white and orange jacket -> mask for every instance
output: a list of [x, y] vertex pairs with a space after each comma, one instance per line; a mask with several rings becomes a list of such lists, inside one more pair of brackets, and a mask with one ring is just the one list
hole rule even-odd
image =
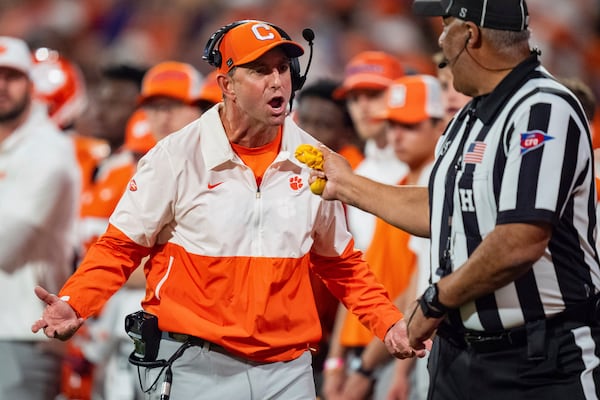
[[391, 303], [385, 290], [376, 280], [354, 245], [347, 228], [342, 203], [335, 201], [326, 201], [310, 192], [308, 183], [309, 169], [294, 159], [294, 150], [302, 143], [316, 144], [316, 140], [302, 130], [288, 117], [284, 126], [281, 149], [276, 159], [266, 171], [259, 188], [253, 173], [232, 150], [219, 117], [217, 105], [191, 124], [162, 140], [141, 160], [135, 175], [111, 218], [108, 230], [90, 250], [80, 267], [59, 293], [68, 297], [70, 304], [83, 318], [95, 314], [112, 294], [120, 287], [146, 254], [152, 255], [144, 267], [148, 285], [142, 308], [158, 317], [161, 330], [198, 336], [223, 346], [233, 353], [255, 361], [270, 362], [294, 359], [318, 342], [321, 332], [307, 269], [313, 268], [332, 292], [380, 338], [403, 316]]

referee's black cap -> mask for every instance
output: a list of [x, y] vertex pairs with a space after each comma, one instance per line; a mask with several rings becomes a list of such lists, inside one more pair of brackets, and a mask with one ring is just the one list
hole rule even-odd
[[424, 16], [450, 16], [473, 22], [482, 27], [501, 30], [520, 31], [527, 29], [529, 16], [527, 6], [525, 0], [414, 0], [412, 10], [415, 15]]

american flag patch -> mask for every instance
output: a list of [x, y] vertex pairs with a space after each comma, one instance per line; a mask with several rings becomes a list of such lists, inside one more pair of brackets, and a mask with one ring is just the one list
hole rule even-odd
[[469, 145], [467, 153], [464, 156], [464, 163], [478, 164], [482, 162], [485, 150], [487, 146], [485, 142], [477, 141], [473, 142]]

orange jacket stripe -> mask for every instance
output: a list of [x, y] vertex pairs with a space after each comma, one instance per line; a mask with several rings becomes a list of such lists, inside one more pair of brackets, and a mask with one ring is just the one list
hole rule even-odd
[[[81, 317], [87, 318], [98, 315], [107, 300], [125, 283], [129, 276], [140, 263], [143, 257], [149, 253], [150, 249], [136, 244], [116, 228], [109, 226], [108, 230], [90, 248], [86, 254], [85, 258], [76, 271], [68, 280], [61, 290], [59, 296], [67, 295], [70, 299], [69, 303]], [[85, 273], [84, 279], [78, 277]]]
[[[168, 243], [155, 249], [153, 256], [146, 264], [147, 290], [143, 305], [145, 310], [159, 316], [160, 328], [165, 331], [187, 332], [222, 345], [233, 352], [258, 361], [274, 361], [295, 358], [319, 341], [321, 333], [319, 321], [307, 273], [312, 260], [315, 271], [326, 283], [330, 290], [346, 304], [357, 304], [350, 309], [361, 315], [361, 321], [374, 330], [381, 339], [393, 323], [402, 316], [381, 298], [388, 295], [365, 266], [360, 253], [353, 250], [351, 243], [340, 257], [304, 256], [299, 259], [288, 259], [261, 257], [212, 257], [190, 254], [178, 245]], [[139, 262], [151, 250], [133, 242], [112, 225], [92, 248], [72, 279], [67, 282], [60, 294], [71, 296], [69, 302], [81, 316], [88, 317], [98, 313], [101, 305], [123, 284]], [[365, 286], [363, 281], [369, 282], [370, 286]], [[377, 316], [371, 312], [378, 309]]]

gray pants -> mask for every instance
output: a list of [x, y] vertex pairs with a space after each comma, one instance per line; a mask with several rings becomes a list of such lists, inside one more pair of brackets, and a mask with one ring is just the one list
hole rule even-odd
[[54, 399], [59, 391], [61, 369], [60, 368], [60, 357], [46, 352], [41, 349], [38, 342], [28, 341], [0, 341], [0, 400], [45, 400]]
[[[295, 360], [262, 364], [249, 362], [211, 350], [209, 346], [199, 347], [195, 346], [187, 349], [182, 356], [174, 362], [172, 369], [173, 375], [170, 400], [199, 400], [203, 399], [232, 400], [314, 400], [316, 396], [311, 364], [311, 356], [308, 351]], [[161, 368], [145, 370], [144, 390], [156, 381], [156, 388], [151, 392], [150, 399], [159, 399], [164, 377], [164, 372], [159, 376]], [[168, 359], [181, 345], [181, 343], [162, 339], [160, 344], [159, 359]]]

